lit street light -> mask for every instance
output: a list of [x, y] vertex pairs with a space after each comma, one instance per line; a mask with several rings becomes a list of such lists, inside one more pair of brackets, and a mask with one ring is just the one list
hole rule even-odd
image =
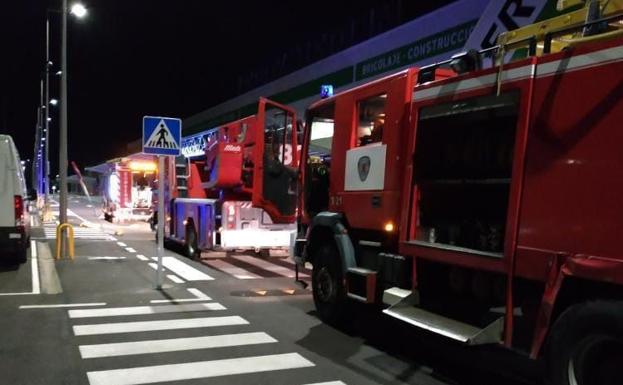
[[[61, 224], [67, 223], [67, 196], [68, 192], [67, 179], [68, 160], [67, 157], [67, 133], [68, 129], [67, 112], [68, 101], [67, 94], [67, 19], [68, 11], [67, 0], [63, 0], [62, 5], [62, 28], [61, 61], [61, 77], [60, 118], [59, 141], [59, 164], [60, 178], [59, 219]], [[77, 3], [71, 6], [71, 13], [80, 19], [86, 15], [86, 8], [82, 5]], [[62, 232], [62, 238], [66, 241], [66, 232]], [[66, 245], [67, 241], [62, 243]]]
[[74, 4], [73, 4], [71, 8], [70, 13], [79, 18], [82, 18], [86, 16], [87, 12], [86, 8], [82, 4], [78, 3]]
[[51, 104], [49, 105], [56, 106], [58, 104], [58, 100], [53, 98], [54, 99], [50, 99], [49, 103]]

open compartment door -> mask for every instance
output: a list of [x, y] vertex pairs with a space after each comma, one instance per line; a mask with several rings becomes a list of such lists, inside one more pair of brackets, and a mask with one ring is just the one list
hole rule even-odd
[[267, 212], [274, 223], [290, 223], [296, 220], [297, 196], [298, 153], [296, 123], [296, 112], [292, 109], [263, 98], [259, 100], [255, 150], [253, 155], [254, 159], [254, 167], [252, 202], [255, 207], [261, 208]]

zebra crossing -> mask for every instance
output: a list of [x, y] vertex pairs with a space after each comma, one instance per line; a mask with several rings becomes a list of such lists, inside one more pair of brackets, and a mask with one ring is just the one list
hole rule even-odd
[[[74, 229], [74, 239], [91, 240], [107, 240], [105, 241], [116, 240], [112, 235], [106, 233], [100, 229], [96, 228], [83, 227], [76, 226]], [[56, 239], [56, 223], [48, 222], [44, 224], [43, 228], [46, 239]]]
[[[240, 280], [248, 280], [268, 278], [295, 278], [295, 262], [290, 258], [281, 258], [277, 257], [263, 258], [242, 254], [233, 254], [225, 257], [213, 258], [205, 258], [201, 260], [202, 263], [214, 269], [222, 272]], [[311, 270], [306, 267], [299, 270], [299, 278], [304, 279], [309, 279], [311, 275]]]
[[[236, 383], [236, 376], [263, 373], [263, 383], [272, 383], [271, 376], [278, 376], [283, 372], [296, 377], [296, 369], [313, 368], [317, 365], [302, 354], [274, 347], [280, 344], [278, 340], [264, 331], [254, 329], [251, 323], [238, 315], [222, 314], [227, 312], [226, 307], [210, 299], [204, 293], [205, 303], [77, 309], [71, 309], [67, 312], [80, 356], [87, 363], [97, 362], [97, 370], [87, 371], [86, 375], [90, 385], [129, 385], [227, 377], [227, 383]], [[347, 385], [339, 380], [327, 378], [327, 382], [311, 384], [303, 380], [298, 384], [315, 385]], [[113, 357], [134, 357], [131, 364], [119, 364], [126, 361], [109, 361]], [[196, 330], [200, 335], [180, 337], [180, 330]], [[197, 361], [195, 353], [194, 358], [186, 356], [198, 351], [202, 351], [201, 357], [210, 359]], [[156, 354], [176, 352], [176, 354], [166, 356], [170, 362], [163, 362], [162, 356], [156, 358]], [[166, 314], [176, 318], [158, 319], [160, 314]], [[226, 328], [224, 332], [219, 332], [219, 328]], [[301, 378], [305, 378], [305, 373], [300, 373]]]

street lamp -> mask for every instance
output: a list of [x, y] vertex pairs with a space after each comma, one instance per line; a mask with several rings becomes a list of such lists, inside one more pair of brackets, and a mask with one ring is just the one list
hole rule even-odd
[[79, 3], [74, 3], [71, 8], [70, 13], [79, 18], [81, 18], [85, 17], [87, 13], [87, 9], [83, 5]]
[[58, 104], [58, 100], [53, 98], [54, 99], [50, 99], [49, 103], [51, 104], [49, 105], [56, 106]]
[[[67, 170], [68, 166], [67, 151], [67, 107], [68, 103], [67, 92], [67, 23], [68, 7], [67, 0], [62, 0], [62, 22], [61, 67], [61, 93], [60, 102], [61, 100], [59, 139], [59, 162], [60, 180], [59, 217], [61, 224], [67, 223]], [[80, 19], [86, 15], [86, 8], [78, 3], [71, 6], [71, 13]], [[65, 232], [62, 237], [65, 238]]]

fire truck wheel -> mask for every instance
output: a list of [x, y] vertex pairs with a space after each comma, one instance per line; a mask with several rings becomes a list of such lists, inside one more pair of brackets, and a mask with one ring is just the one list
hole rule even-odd
[[548, 347], [548, 366], [551, 385], [609, 385], [620, 384], [620, 367], [623, 362], [623, 302], [610, 302], [600, 301], [571, 306], [557, 319], [551, 334]]
[[199, 250], [197, 242], [197, 237], [196, 232], [193, 225], [189, 223], [186, 227], [185, 242], [184, 246], [185, 248], [185, 253], [187, 257], [193, 259], [199, 257]]
[[343, 284], [343, 274], [338, 252], [333, 244], [322, 245], [316, 252], [313, 259], [312, 284], [314, 303], [320, 317], [324, 322], [335, 324], [340, 322], [344, 313], [346, 294], [345, 288]]

